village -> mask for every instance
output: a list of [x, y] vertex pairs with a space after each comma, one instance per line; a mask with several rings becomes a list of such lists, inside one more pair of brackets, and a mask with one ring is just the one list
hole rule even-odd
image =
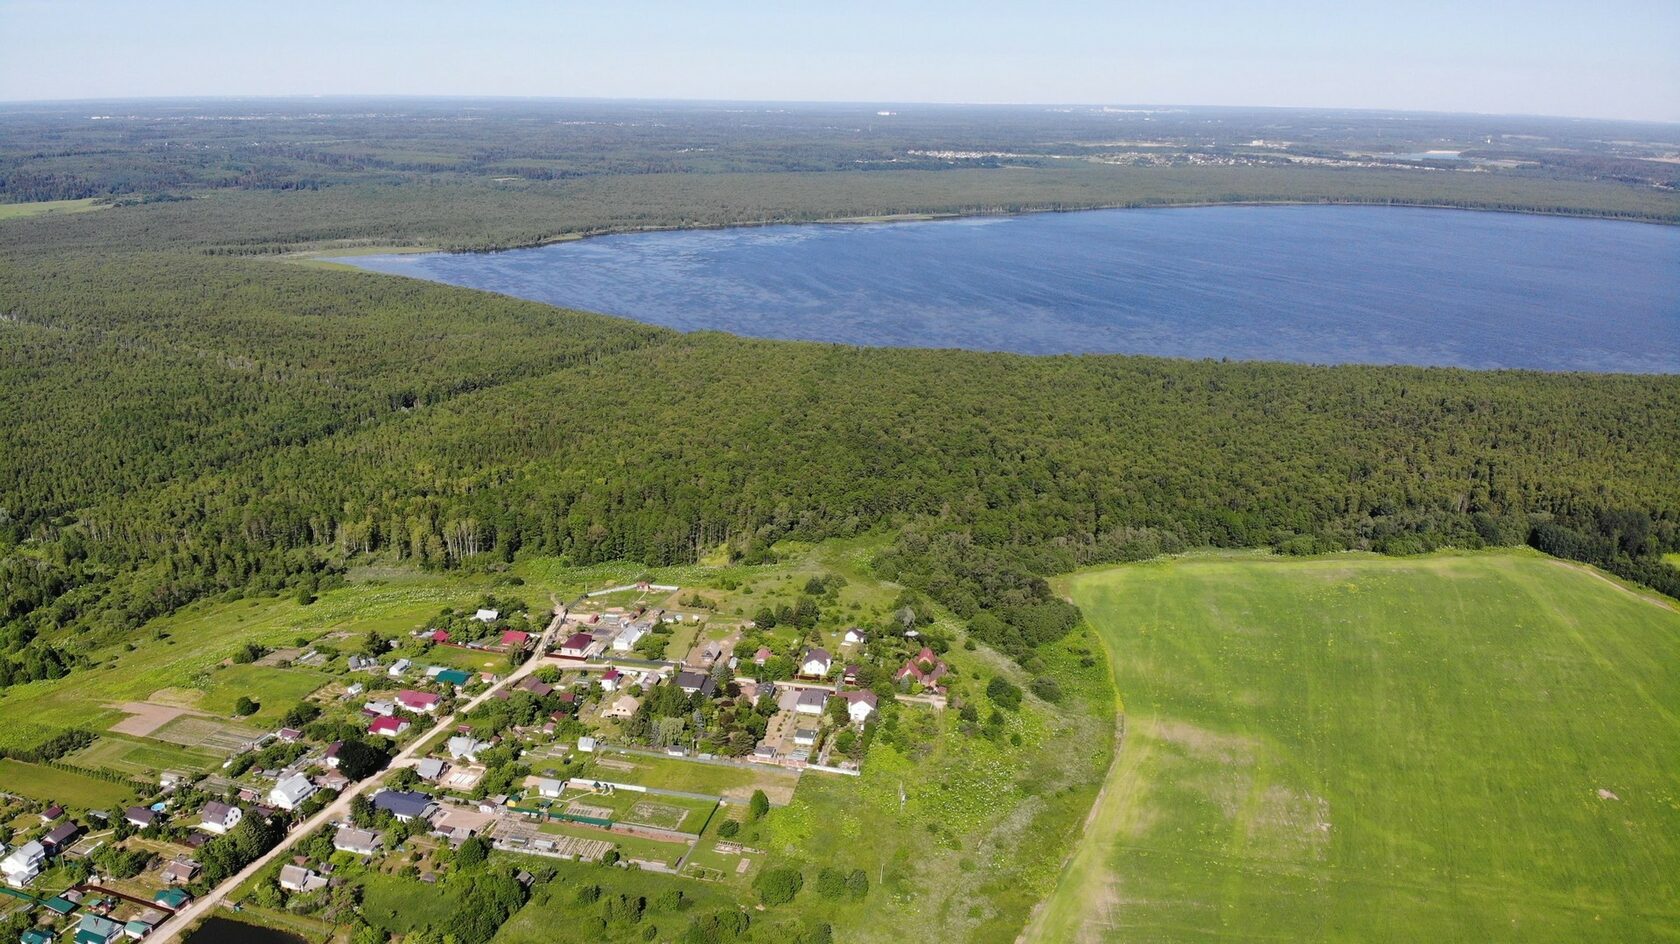
[[[174, 936], [220, 908], [287, 916], [332, 915], [345, 907], [344, 887], [423, 889], [461, 861], [495, 851], [542, 860], [603, 863], [707, 882], [746, 882], [763, 865], [763, 852], [742, 841], [744, 829], [791, 799], [802, 777], [857, 777], [882, 717], [902, 711], [942, 713], [955, 675], [941, 653], [947, 641], [910, 612], [868, 627], [818, 620], [818, 601], [835, 590], [813, 577], [795, 603], [730, 617], [701, 592], [643, 581], [597, 589], [545, 613], [516, 598], [488, 596], [399, 634], [340, 632], [292, 652], [249, 652], [249, 665], [309, 666], [331, 678], [286, 710], [282, 725], [236, 742], [223, 730], [196, 748], [228, 747], [224, 759], [201, 770], [166, 770], [122, 808], [99, 808], [62, 799], [0, 793], [0, 823], [9, 824], [11, 843], [0, 847], [7, 917], [28, 916], [22, 944], [72, 940], [80, 944]], [[152, 735], [183, 721], [158, 715]]]

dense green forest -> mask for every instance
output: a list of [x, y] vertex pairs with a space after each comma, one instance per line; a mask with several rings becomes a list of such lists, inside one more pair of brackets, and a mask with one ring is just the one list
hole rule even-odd
[[283, 589], [376, 557], [432, 567], [493, 567], [523, 552], [559, 555], [578, 563], [627, 558], [658, 564], [688, 561], [724, 545], [739, 559], [765, 559], [775, 543], [893, 529], [896, 543], [876, 564], [882, 574], [933, 594], [971, 621], [975, 634], [1022, 659], [1073, 624], [1042, 578], [1083, 564], [1146, 557], [1193, 546], [1273, 546], [1293, 554], [1354, 547], [1395, 553], [1529, 541], [1673, 592], [1651, 555], [1680, 544], [1680, 378], [1176, 361], [1137, 357], [1042, 357], [771, 342], [672, 331], [465, 290], [278, 258], [301, 248], [361, 244], [496, 247], [609, 229], [869, 215], [1252, 199], [1384, 200], [1665, 218], [1680, 216], [1680, 195], [1625, 184], [1501, 175], [1267, 167], [1118, 167], [1087, 164], [1058, 168], [603, 174], [571, 180], [348, 180], [320, 188], [188, 187], [186, 200], [138, 200], [89, 213], [0, 221], [0, 609], [0, 684], [72, 670], [81, 649], [131, 631], [149, 618], [206, 595]]

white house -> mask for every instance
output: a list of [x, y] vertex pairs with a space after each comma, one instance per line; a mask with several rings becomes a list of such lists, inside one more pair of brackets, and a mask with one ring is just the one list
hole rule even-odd
[[550, 778], [540, 778], [534, 783], [540, 796], [547, 798], [559, 798], [563, 794], [565, 786], [562, 781]]
[[577, 748], [579, 752], [588, 753], [595, 751], [597, 744], [596, 739], [590, 736], [583, 736], [578, 739]]
[[365, 703], [364, 710], [373, 714], [381, 716], [393, 716], [396, 710], [396, 705], [392, 700], [381, 700], [375, 700]]
[[828, 692], [818, 689], [807, 689], [800, 692], [795, 703], [795, 711], [800, 714], [821, 715], [827, 703]]
[[827, 675], [832, 664], [832, 658], [826, 650], [820, 647], [806, 650], [802, 657], [800, 664], [800, 674], [810, 677], [821, 677]]
[[488, 624], [498, 619], [500, 615], [498, 609], [480, 608], [476, 610], [473, 618], [479, 622]]
[[861, 628], [854, 627], [848, 629], [843, 636], [843, 643], [847, 645], [860, 645], [866, 642], [867, 638], [864, 632]]
[[269, 791], [268, 798], [271, 805], [289, 811], [294, 810], [316, 791], [316, 787], [304, 774], [295, 774], [280, 781]]
[[623, 677], [621, 672], [615, 668], [610, 668], [600, 676], [599, 681], [600, 686], [604, 691], [609, 692], [616, 691], [619, 687]]
[[794, 744], [798, 746], [811, 746], [815, 745], [817, 732], [813, 729], [806, 729], [802, 728], [796, 730], [794, 736]]
[[476, 762], [478, 753], [492, 746], [489, 742], [480, 741], [468, 735], [462, 735], [449, 738], [446, 747], [451, 758], [457, 760], [465, 759], [471, 762]]
[[4, 874], [6, 882], [16, 888], [22, 888], [35, 878], [43, 869], [46, 860], [45, 849], [39, 841], [32, 841], [16, 847], [4, 860], [0, 860], [0, 871]]
[[859, 691], [849, 691], [841, 695], [847, 705], [848, 714], [852, 722], [856, 724], [863, 724], [878, 708], [878, 698], [873, 691], [861, 690]]
[[632, 624], [617, 634], [613, 639], [612, 647], [615, 651], [626, 652], [633, 650], [639, 641], [647, 635], [648, 628], [640, 624]]
[[411, 660], [404, 658], [400, 658], [390, 666], [388, 670], [388, 675], [392, 677], [399, 677], [406, 673], [412, 666]]
[[241, 821], [244, 812], [240, 807], [219, 801], [211, 801], [206, 804], [201, 812], [201, 829], [221, 835], [225, 834]]

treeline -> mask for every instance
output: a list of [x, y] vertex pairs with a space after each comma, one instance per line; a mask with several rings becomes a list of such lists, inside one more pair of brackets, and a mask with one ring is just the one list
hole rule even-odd
[[1680, 536], [1673, 520], [1654, 520], [1646, 511], [1625, 509], [1606, 509], [1590, 515], [1571, 515], [1562, 520], [1541, 522], [1533, 528], [1528, 541], [1535, 548], [1551, 555], [1594, 565], [1625, 579], [1648, 586], [1680, 600], [1680, 571], [1661, 558], [1662, 553], [1680, 547]]

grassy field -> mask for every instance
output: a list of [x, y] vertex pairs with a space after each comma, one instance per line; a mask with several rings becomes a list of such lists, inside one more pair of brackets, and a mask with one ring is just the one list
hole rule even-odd
[[22, 203], [0, 203], [0, 222], [8, 220], [49, 214], [78, 213], [101, 209], [102, 205], [95, 204], [95, 197], [84, 199], [44, 201]]
[[60, 803], [81, 808], [99, 808], [110, 809], [129, 802], [133, 797], [133, 789], [123, 784], [114, 783], [55, 768], [8, 759], [0, 759], [0, 783], [6, 791], [13, 792], [39, 800]]
[[800, 779], [798, 772], [784, 768], [723, 766], [678, 758], [610, 753], [595, 756], [573, 776], [636, 784], [655, 788], [718, 795], [740, 803], [748, 800], [755, 789], [763, 789], [776, 803], [785, 803]]
[[1075, 574], [1064, 585], [1108, 642], [1118, 691], [1126, 706], [1124, 743], [1082, 845], [1028, 936], [1037, 941], [1345, 940], [1350, 941], [1586, 941], [1680, 940], [1680, 791], [1674, 781], [1680, 738], [1680, 611], [1589, 570], [1524, 552], [1401, 559], [1360, 557], [1296, 560], [1257, 557], [1188, 559]]
[[82, 767], [111, 769], [150, 780], [166, 770], [207, 772], [219, 766], [224, 759], [223, 755], [212, 751], [195, 749], [147, 738], [132, 738], [109, 734], [101, 736], [86, 748], [67, 757], [67, 761]]

